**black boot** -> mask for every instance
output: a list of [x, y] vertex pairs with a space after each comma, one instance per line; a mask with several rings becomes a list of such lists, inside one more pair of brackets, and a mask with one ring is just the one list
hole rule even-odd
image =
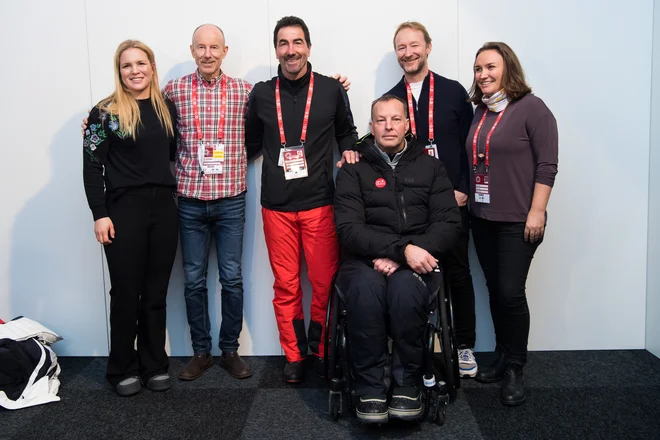
[[479, 370], [477, 374], [475, 379], [480, 382], [487, 383], [491, 383], [500, 381], [503, 377], [507, 367], [508, 363], [503, 353], [498, 351], [498, 357], [496, 361], [492, 364], [484, 366], [480, 365]]
[[523, 374], [523, 368], [522, 364], [515, 362], [510, 362], [505, 371], [501, 386], [501, 403], [508, 406], [515, 406], [523, 404], [526, 398], [525, 394]]
[[286, 362], [283, 375], [286, 383], [294, 384], [301, 383], [304, 379], [304, 370], [303, 361], [299, 361], [297, 362]]

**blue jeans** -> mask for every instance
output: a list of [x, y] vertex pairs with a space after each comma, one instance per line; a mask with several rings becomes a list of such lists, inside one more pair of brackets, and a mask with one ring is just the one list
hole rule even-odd
[[212, 238], [215, 238], [218, 264], [219, 280], [221, 284], [222, 316], [219, 340], [219, 347], [224, 352], [236, 352], [239, 346], [238, 339], [242, 328], [243, 316], [243, 284], [241, 270], [243, 236], [245, 216], [245, 193], [233, 197], [209, 201], [179, 197], [180, 234], [185, 284], [185, 296], [187, 317], [190, 328], [193, 350], [195, 354], [211, 353], [210, 321], [208, 311], [208, 301], [207, 278], [209, 252]]

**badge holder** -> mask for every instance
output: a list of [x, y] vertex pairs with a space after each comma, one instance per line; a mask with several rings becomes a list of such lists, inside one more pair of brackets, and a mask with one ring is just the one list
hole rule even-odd
[[437, 145], [435, 144], [433, 139], [429, 139], [429, 144], [425, 146], [425, 154], [426, 154], [437, 159], [439, 159]]
[[486, 204], [490, 203], [490, 184], [488, 171], [484, 174], [474, 174], [475, 201], [477, 203], [482, 203]]
[[307, 177], [308, 173], [306, 158], [303, 144], [297, 146], [281, 148], [280, 153], [282, 164], [285, 174], [285, 179], [290, 180]]
[[225, 152], [224, 143], [208, 144], [200, 143], [198, 149], [198, 158], [203, 174], [209, 174], [213, 175], [218, 174], [222, 174], [224, 170]]

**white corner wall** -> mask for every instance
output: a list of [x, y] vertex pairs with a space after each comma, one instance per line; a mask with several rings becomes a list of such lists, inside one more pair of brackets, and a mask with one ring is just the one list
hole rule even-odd
[[[460, 0], [459, 5], [459, 78], [467, 87], [472, 81], [471, 69], [476, 51], [485, 41], [505, 41], [518, 55], [534, 93], [544, 100], [558, 121], [560, 141], [559, 171], [548, 208], [548, 224], [545, 240], [536, 253], [527, 282], [531, 319], [530, 350], [644, 348], [645, 340], [646, 264], [647, 231], [649, 123], [652, 13], [653, 1], [607, 2], [607, 8], [599, 0], [536, 2], [509, 0], [486, 3], [475, 0]], [[487, 300], [480, 296], [479, 322], [488, 322]]]
[[660, 358], [660, 222], [660, 4], [656, 4], [653, 13], [653, 58], [651, 97], [650, 157], [649, 164], [650, 175], [649, 190], [648, 264], [647, 271], [648, 275], [647, 292], [646, 337], [646, 348], [656, 356]]
[[[192, 32], [199, 23], [212, 22], [223, 27], [230, 50], [222, 68], [230, 75], [256, 82], [274, 76], [277, 66], [272, 43], [272, 29], [280, 16], [292, 14], [305, 18], [311, 30], [313, 69], [326, 74], [341, 72], [352, 78], [351, 103], [359, 133], [366, 132], [371, 101], [394, 85], [401, 76], [392, 48], [392, 34], [401, 20], [417, 20], [426, 24], [434, 40], [430, 68], [469, 87], [474, 54], [484, 41], [501, 40], [510, 44], [518, 54], [535, 92], [549, 105], [560, 125], [560, 171], [550, 204], [547, 236], [534, 261], [528, 282], [532, 323], [530, 349], [568, 349], [642, 348], [655, 340], [645, 331], [647, 263], [647, 241], [655, 237], [649, 249], [649, 322], [658, 317], [659, 280], [651, 277], [660, 257], [657, 233], [647, 226], [660, 218], [660, 206], [648, 203], [660, 190], [660, 179], [648, 172], [653, 1], [612, 2], [559, 0], [550, 4], [505, 0], [490, 5], [474, 0], [417, 1], [415, 14], [392, 14], [401, 4], [392, 0], [355, 3], [347, 10], [285, 0], [249, 0], [238, 3], [202, 1], [190, 9], [172, 0], [114, 1], [111, 7], [84, 0], [28, 1], [3, 4], [0, 19], [0, 52], [5, 60], [0, 75], [5, 88], [0, 124], [4, 137], [0, 167], [3, 213], [0, 219], [0, 319], [24, 315], [40, 321], [67, 338], [54, 346], [59, 355], [107, 355], [107, 291], [110, 286], [102, 264], [102, 251], [92, 235], [92, 220], [82, 191], [80, 121], [86, 110], [112, 90], [112, 57], [117, 44], [128, 37], [142, 39], [155, 50], [161, 82], [192, 72], [195, 67], [188, 48]], [[260, 160], [248, 166], [248, 198], [244, 247], [245, 321], [240, 350], [245, 354], [280, 354], [272, 304], [272, 276], [264, 243], [259, 205], [260, 167]], [[168, 349], [173, 356], [191, 353], [185, 314], [181, 261], [176, 257], [168, 299]], [[478, 313], [478, 350], [491, 350], [493, 338], [483, 277], [473, 257]], [[208, 273], [213, 342], [216, 346], [221, 308], [214, 256]], [[657, 122], [651, 159], [659, 163]], [[308, 305], [309, 284], [304, 283]]]

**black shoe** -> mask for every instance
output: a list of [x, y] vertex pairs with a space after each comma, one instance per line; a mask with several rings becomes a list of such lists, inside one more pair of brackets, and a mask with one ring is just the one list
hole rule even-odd
[[501, 386], [501, 403], [508, 406], [515, 406], [523, 404], [526, 400], [523, 375], [523, 366], [516, 362], [510, 362], [507, 366]]
[[496, 361], [492, 364], [485, 366], [481, 365], [475, 379], [480, 382], [487, 383], [492, 383], [500, 381], [504, 376], [508, 363], [504, 355], [500, 353]]
[[297, 362], [287, 362], [284, 368], [284, 381], [291, 384], [301, 383], [304, 378], [304, 372], [303, 361]]
[[383, 396], [361, 396], [358, 401], [356, 407], [356, 415], [359, 421], [363, 423], [388, 423], [388, 410], [386, 396], [382, 395]]
[[122, 380], [115, 386], [115, 390], [118, 395], [123, 397], [127, 397], [132, 396], [138, 393], [141, 389], [142, 385], [139, 377], [137, 376], [132, 376]]
[[389, 405], [389, 417], [407, 420], [416, 420], [423, 414], [424, 406], [421, 397], [421, 392], [418, 388], [413, 386], [414, 387], [395, 387], [393, 393], [391, 401]]
[[171, 380], [169, 375], [165, 373], [166, 374], [161, 374], [153, 376], [147, 382], [146, 387], [152, 391], [165, 391], [171, 388]]
[[321, 379], [325, 379], [326, 374], [325, 369], [325, 364], [324, 359], [316, 356], [313, 356], [314, 369], [317, 376]]

